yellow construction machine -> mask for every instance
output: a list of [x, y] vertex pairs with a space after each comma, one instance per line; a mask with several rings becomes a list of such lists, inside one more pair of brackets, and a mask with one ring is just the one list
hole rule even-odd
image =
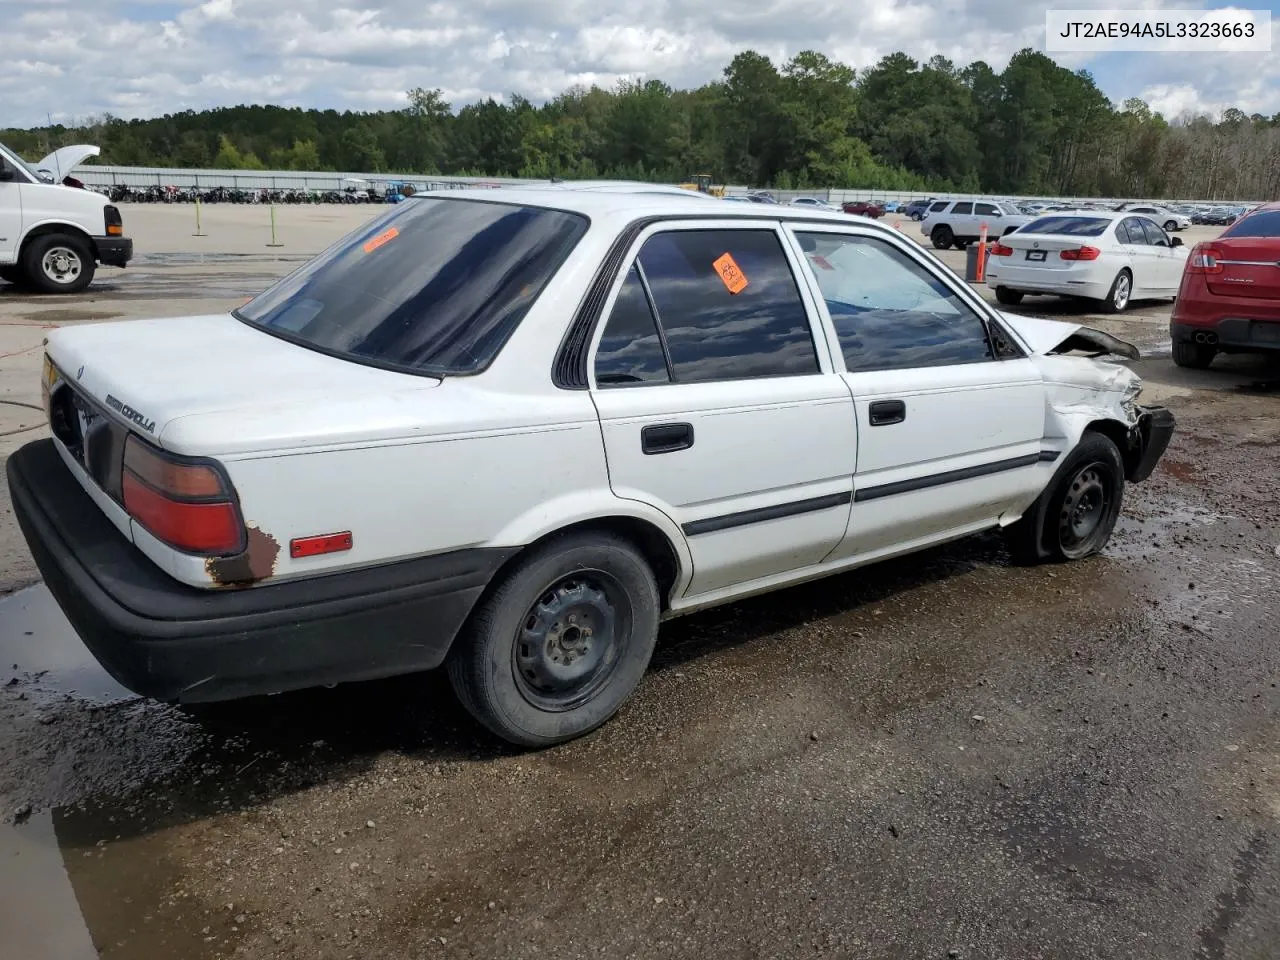
[[688, 181], [678, 185], [683, 189], [705, 193], [717, 197], [723, 197], [725, 193], [725, 185], [713, 185], [711, 174], [700, 173], [691, 175]]

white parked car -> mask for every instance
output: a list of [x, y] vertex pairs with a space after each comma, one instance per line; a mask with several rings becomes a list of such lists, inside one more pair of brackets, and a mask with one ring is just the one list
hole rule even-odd
[[86, 145], [61, 148], [32, 168], [16, 153], [0, 144], [0, 280], [32, 288], [39, 293], [76, 293], [87, 287], [94, 277], [97, 263], [124, 267], [132, 256], [133, 241], [124, 236], [121, 214], [101, 193], [64, 184], [71, 171], [86, 157], [98, 153], [98, 147]]
[[232, 313], [64, 327], [49, 332], [43, 382], [52, 435], [14, 452], [6, 465], [15, 511], [47, 584], [89, 648], [117, 679], [142, 694], [173, 701], [206, 701], [446, 667], [461, 701], [485, 726], [514, 743], [539, 746], [573, 738], [608, 720], [642, 679], [662, 620], [999, 527], [1027, 560], [1079, 559], [1108, 542], [1127, 483], [1147, 478], [1175, 426], [1167, 410], [1139, 406], [1140, 378], [1118, 360], [1137, 351], [1097, 330], [997, 313], [956, 276], [900, 233], [864, 219], [782, 206], [704, 205], [661, 194], [525, 187], [420, 194], [387, 211]]
[[1166, 232], [1171, 233], [1188, 228], [1191, 224], [1191, 218], [1186, 215], [1160, 206], [1144, 204], [1123, 204], [1120, 212], [1145, 215], [1160, 225]]
[[984, 278], [1002, 304], [1015, 305], [1027, 294], [1049, 294], [1097, 299], [1108, 312], [1122, 312], [1132, 299], [1176, 297], [1188, 252], [1179, 237], [1170, 238], [1160, 226], [1146, 216], [1127, 212], [1074, 212], [1045, 214], [991, 248]]
[[1011, 203], [998, 201], [962, 201], [940, 201], [930, 206], [921, 222], [920, 230], [937, 249], [946, 249], [953, 246], [960, 250], [980, 240], [982, 224], [987, 225], [987, 236], [993, 239], [1014, 231], [1032, 219]]
[[789, 205], [794, 206], [812, 209], [818, 209], [826, 211], [835, 211], [840, 209], [834, 205], [816, 198], [808, 197], [796, 197], [789, 201]]

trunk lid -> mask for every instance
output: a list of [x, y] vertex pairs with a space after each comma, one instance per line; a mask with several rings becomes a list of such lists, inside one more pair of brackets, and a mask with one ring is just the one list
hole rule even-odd
[[[1096, 237], [1014, 232], [1001, 237], [998, 242], [1012, 249], [1014, 254], [999, 259], [1010, 266], [1057, 270], [1072, 269], [1079, 261], [1065, 260], [1060, 256], [1062, 250], [1074, 250], [1084, 246], [1093, 246], [1103, 251], [1099, 258], [1106, 256], [1105, 248]], [[1043, 252], [1043, 260], [1037, 257]]]
[[46, 349], [65, 380], [101, 410], [103, 414], [164, 447], [166, 429], [182, 418], [205, 414], [227, 413], [229, 432], [234, 432], [236, 421], [282, 407], [310, 404], [317, 408], [333, 402], [425, 390], [439, 385], [439, 379], [388, 371], [333, 357], [269, 335], [227, 314], [107, 323], [51, 331]]
[[1274, 300], [1280, 300], [1280, 236], [1223, 236], [1208, 245], [1214, 249], [1222, 272], [1206, 274], [1207, 288], [1215, 295]]

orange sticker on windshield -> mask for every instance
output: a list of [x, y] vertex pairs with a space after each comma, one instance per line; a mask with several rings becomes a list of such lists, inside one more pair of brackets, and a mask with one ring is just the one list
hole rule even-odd
[[739, 293], [748, 286], [748, 281], [741, 269], [731, 255], [727, 252], [713, 262], [713, 266], [719, 275], [725, 286], [731, 294]]
[[398, 236], [399, 230], [394, 226], [369, 240], [363, 246], [364, 253], [370, 253]]

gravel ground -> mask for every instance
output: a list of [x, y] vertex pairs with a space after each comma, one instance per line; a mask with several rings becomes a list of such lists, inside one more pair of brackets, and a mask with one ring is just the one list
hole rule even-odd
[[[664, 628], [654, 665], [634, 700], [598, 734], [553, 750], [524, 755], [495, 742], [464, 716], [435, 674], [185, 711], [134, 700], [96, 669], [38, 585], [0, 601], [0, 821], [0, 928], [14, 957], [207, 958], [656, 957], [1275, 958], [1280, 940], [1280, 608], [1274, 599], [1280, 571], [1280, 367], [1243, 357], [1191, 375], [1167, 358], [1167, 305], [1142, 304], [1106, 327], [1144, 346], [1145, 399], [1173, 407], [1180, 430], [1152, 480], [1129, 491], [1122, 523], [1106, 555], [1077, 565], [1013, 568], [996, 538], [984, 537], [673, 622]], [[38, 403], [39, 342], [44, 325], [227, 308], [297, 262], [264, 256], [185, 258], [184, 208], [126, 208], [145, 259], [74, 299], [35, 300], [0, 291], [0, 397]], [[368, 208], [282, 210], [332, 219], [284, 227], [289, 258], [312, 252]], [[0, 517], [0, 582], [10, 591], [38, 579], [7, 510]], [[223, 249], [256, 245], [256, 209], [206, 210], [205, 227]], [[1080, 318], [1080, 308], [1028, 299], [1022, 312]], [[5, 454], [39, 429], [0, 437]]]

